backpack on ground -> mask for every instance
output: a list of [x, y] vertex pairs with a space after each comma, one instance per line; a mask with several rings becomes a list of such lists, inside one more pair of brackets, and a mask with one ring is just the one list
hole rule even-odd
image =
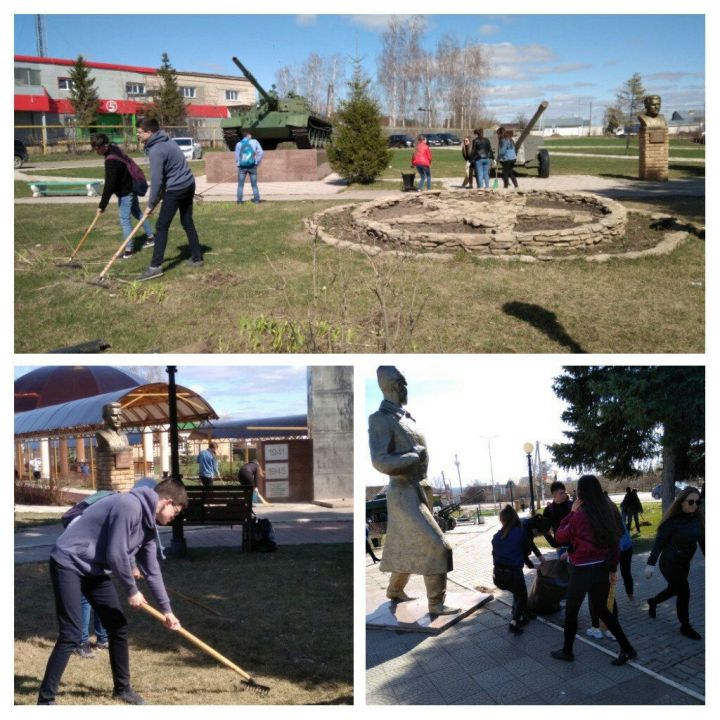
[[106, 155], [106, 160], [113, 159], [122, 162], [126, 167], [131, 177], [132, 183], [133, 193], [139, 196], [144, 196], [147, 192], [149, 186], [143, 171], [132, 158], [129, 157], [118, 148], [116, 153]]
[[117, 494], [113, 491], [103, 490], [87, 497], [74, 505], [61, 516], [61, 520], [64, 528], [67, 528], [72, 522], [83, 514], [87, 508], [106, 497], [110, 495]]
[[251, 521], [250, 531], [251, 541], [251, 550], [259, 552], [272, 552], [277, 550], [277, 545], [273, 528], [270, 520], [263, 518], [259, 518], [253, 514]]
[[248, 139], [244, 139], [240, 144], [239, 168], [250, 168], [255, 166], [255, 153]]

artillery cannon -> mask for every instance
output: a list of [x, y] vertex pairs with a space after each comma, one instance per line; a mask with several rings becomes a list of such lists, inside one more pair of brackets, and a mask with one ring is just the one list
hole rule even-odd
[[294, 142], [298, 149], [322, 148], [329, 142], [332, 131], [332, 125], [327, 119], [314, 114], [305, 98], [292, 94], [280, 99], [274, 92], [267, 92], [238, 59], [233, 57], [233, 61], [261, 95], [256, 107], [246, 110], [239, 108], [230, 108], [231, 117], [221, 120], [221, 126], [225, 143], [230, 150], [234, 150], [243, 130], [249, 130], [265, 150], [274, 150], [280, 142]]
[[[548, 178], [550, 174], [550, 158], [548, 150], [544, 146], [543, 137], [529, 135], [548, 106], [548, 101], [543, 101], [525, 127], [514, 140], [517, 158], [516, 165], [526, 168], [538, 168], [538, 175], [542, 178]], [[499, 142], [496, 136], [493, 142], [497, 158]], [[485, 132], [487, 137], [491, 136], [493, 130], [489, 129]]]

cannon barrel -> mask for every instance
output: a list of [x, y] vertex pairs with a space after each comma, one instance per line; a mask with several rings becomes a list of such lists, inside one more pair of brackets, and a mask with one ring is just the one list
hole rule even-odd
[[239, 58], [233, 56], [232, 59], [244, 75], [253, 85], [258, 91], [270, 110], [277, 110], [277, 99], [270, 96], [257, 80], [238, 59]]
[[540, 117], [546, 109], [548, 105], [548, 101], [542, 101], [537, 110], [520, 135], [515, 144], [516, 149], [519, 149], [522, 144], [534, 127]]

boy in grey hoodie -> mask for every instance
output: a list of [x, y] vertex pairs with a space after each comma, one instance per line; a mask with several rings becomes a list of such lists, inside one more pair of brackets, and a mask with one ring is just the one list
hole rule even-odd
[[114, 493], [90, 505], [58, 538], [50, 556], [50, 575], [53, 587], [60, 634], [49, 659], [39, 693], [38, 704], [55, 704], [55, 696], [70, 655], [80, 645], [82, 618], [80, 596], [85, 595], [108, 632], [110, 662], [114, 685], [113, 697], [129, 704], [144, 704], [143, 699], [130, 686], [128, 627], [111, 575], [115, 577], [122, 588], [131, 607], [140, 608], [146, 601], [136, 584], [131, 561], [133, 556], [138, 568], [146, 579], [153, 595], [165, 616], [165, 624], [170, 629], [177, 629], [181, 626], [172, 611], [157, 558], [156, 524], [167, 525], [187, 506], [187, 494], [183, 485], [172, 480], [165, 480], [153, 488], [139, 487], [124, 493]]
[[160, 130], [157, 120], [153, 118], [145, 118], [140, 121], [137, 132], [139, 138], [145, 145], [145, 150], [150, 162], [151, 174], [148, 207], [154, 209], [159, 202], [162, 194], [163, 199], [155, 231], [155, 243], [150, 266], [138, 279], [147, 280], [161, 276], [163, 272], [162, 266], [168, 235], [169, 227], [175, 215], [179, 210], [181, 224], [186, 233], [192, 257], [186, 262], [193, 267], [203, 266], [203, 255], [192, 215], [195, 190], [195, 179], [180, 148], [164, 131]]

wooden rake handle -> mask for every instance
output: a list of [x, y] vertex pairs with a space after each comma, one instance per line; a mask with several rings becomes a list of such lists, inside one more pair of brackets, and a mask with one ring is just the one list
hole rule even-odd
[[[205, 652], [219, 662], [235, 672], [246, 680], [253, 681], [253, 678], [241, 668], [188, 631], [181, 627], [175, 631]], [[158, 620], [164, 623], [165, 617], [163, 614], [148, 604], [146, 603], [140, 607], [146, 612]]]
[[85, 233], [72, 253], [69, 258], [69, 261], [72, 261], [79, 251], [98, 221], [102, 213], [98, 210], [93, 220], [87, 229]]
[[148, 207], [145, 211], [140, 219], [129, 235], [125, 238], [123, 242], [100, 274], [100, 278], [102, 279], [108, 271], [112, 265], [117, 259], [131, 240], [142, 226], [149, 216], [152, 210], [153, 209]]

